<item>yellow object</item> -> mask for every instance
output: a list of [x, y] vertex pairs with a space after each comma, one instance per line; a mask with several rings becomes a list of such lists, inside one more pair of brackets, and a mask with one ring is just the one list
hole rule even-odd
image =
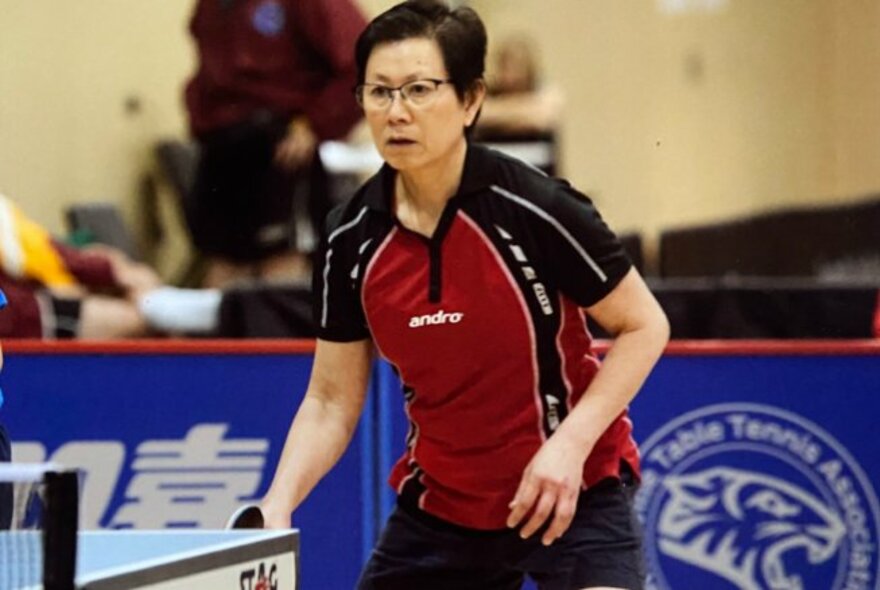
[[0, 193], [0, 266], [5, 274], [17, 279], [32, 280], [51, 288], [75, 286], [78, 282], [66, 267], [62, 258], [55, 248], [50, 235], [45, 229], [25, 215], [14, 202]]

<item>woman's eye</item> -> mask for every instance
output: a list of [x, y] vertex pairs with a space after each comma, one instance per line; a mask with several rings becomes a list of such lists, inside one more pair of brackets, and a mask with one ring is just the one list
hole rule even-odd
[[374, 86], [369, 89], [369, 97], [376, 99], [383, 99], [388, 97], [389, 93], [389, 89], [385, 87], [379, 86]]
[[415, 97], [419, 97], [424, 96], [430, 93], [432, 87], [428, 84], [422, 83], [414, 83], [409, 86], [408, 91], [409, 95]]

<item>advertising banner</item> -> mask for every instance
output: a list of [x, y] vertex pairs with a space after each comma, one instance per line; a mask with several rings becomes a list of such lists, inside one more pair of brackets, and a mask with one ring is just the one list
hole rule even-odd
[[[631, 407], [634, 435], [640, 447], [643, 479], [636, 505], [644, 530], [649, 590], [721, 589], [828, 590], [873, 590], [880, 587], [880, 557], [878, 553], [880, 446], [876, 423], [880, 410], [880, 345], [747, 343], [701, 345], [674, 343], [669, 348]], [[310, 348], [236, 346], [234, 353], [202, 343], [182, 351], [156, 345], [148, 349], [78, 348], [49, 354], [11, 345], [1, 380], [6, 399], [0, 417], [12, 435], [17, 461], [51, 461], [83, 470], [82, 528], [218, 528], [240, 502], [262, 497], [269, 485], [291, 419], [303, 396], [312, 360]], [[408, 428], [399, 382], [387, 364], [377, 363], [362, 421], [347, 453], [296, 514], [294, 525], [302, 530], [302, 582], [305, 589], [350, 589], [395, 498], [385, 479], [402, 450]]]
[[792, 347], [771, 352], [717, 355], [666, 355], [631, 409], [642, 456], [643, 480], [636, 507], [644, 525], [650, 589], [718, 588], [723, 589], [871, 590], [879, 587], [878, 530], [880, 523], [877, 490], [880, 485], [880, 440], [876, 435], [876, 418], [880, 413], [880, 355], [802, 354]]
[[[698, 345], [672, 343], [629, 410], [641, 451], [643, 480], [636, 507], [644, 529], [649, 590], [737, 589], [754, 590], [874, 590], [880, 587], [878, 544], [880, 469], [880, 438], [877, 434], [880, 411], [880, 347], [876, 345], [754, 343]], [[376, 405], [386, 438], [377, 443], [385, 475], [401, 453], [408, 428], [398, 381], [387, 365], [378, 372], [385, 385]], [[389, 514], [395, 498], [387, 485], [378, 491], [383, 515]]]
[[[92, 353], [74, 349], [54, 354], [18, 352], [12, 345], [1, 377], [5, 400], [0, 416], [13, 438], [14, 461], [50, 461], [82, 472], [80, 524], [82, 529], [222, 528], [232, 511], [244, 501], [260, 499], [269, 486], [291, 421], [305, 391], [312, 360], [310, 344], [301, 354], [269, 349], [269, 353], [243, 346], [219, 354], [188, 349], [122, 350], [109, 347]], [[342, 460], [296, 513], [293, 525], [301, 530], [303, 589], [352, 588], [374, 537], [372, 430], [360, 427]]]

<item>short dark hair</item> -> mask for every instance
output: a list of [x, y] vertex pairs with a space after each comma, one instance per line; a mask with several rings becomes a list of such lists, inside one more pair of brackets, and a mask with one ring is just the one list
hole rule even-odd
[[473, 9], [466, 7], [451, 8], [441, 0], [407, 0], [391, 8], [373, 19], [358, 38], [355, 50], [356, 63], [358, 70], [358, 84], [364, 84], [367, 61], [372, 51], [379, 44], [413, 38], [435, 39], [440, 48], [449, 77], [460, 100], [484, 77], [487, 36], [483, 22]]

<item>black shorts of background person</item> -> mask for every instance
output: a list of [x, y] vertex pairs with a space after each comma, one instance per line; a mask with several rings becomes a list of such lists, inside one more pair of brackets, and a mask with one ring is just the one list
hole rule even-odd
[[451, 588], [458, 590], [520, 590], [527, 575], [537, 582], [542, 590], [561, 590], [599, 586], [635, 589], [645, 586], [645, 570], [641, 547], [641, 529], [633, 510], [633, 498], [638, 487], [628, 466], [623, 465], [621, 479], [607, 478], [579, 495], [575, 516], [569, 529], [551, 546], [542, 546], [539, 533], [523, 541], [517, 530], [481, 531], [460, 527], [399, 503], [391, 516], [357, 586], [358, 590], [439, 590]]
[[[202, 254], [244, 264], [257, 262], [273, 255], [296, 250], [312, 250], [311, 244], [317, 243], [324, 219], [332, 204], [329, 194], [329, 179], [317, 153], [308, 168], [290, 172], [274, 163], [276, 147], [288, 132], [289, 118], [261, 112], [243, 122], [207, 133], [199, 137], [200, 156], [193, 193], [183, 208], [194, 245]], [[297, 235], [297, 227], [305, 229], [313, 235]]]

